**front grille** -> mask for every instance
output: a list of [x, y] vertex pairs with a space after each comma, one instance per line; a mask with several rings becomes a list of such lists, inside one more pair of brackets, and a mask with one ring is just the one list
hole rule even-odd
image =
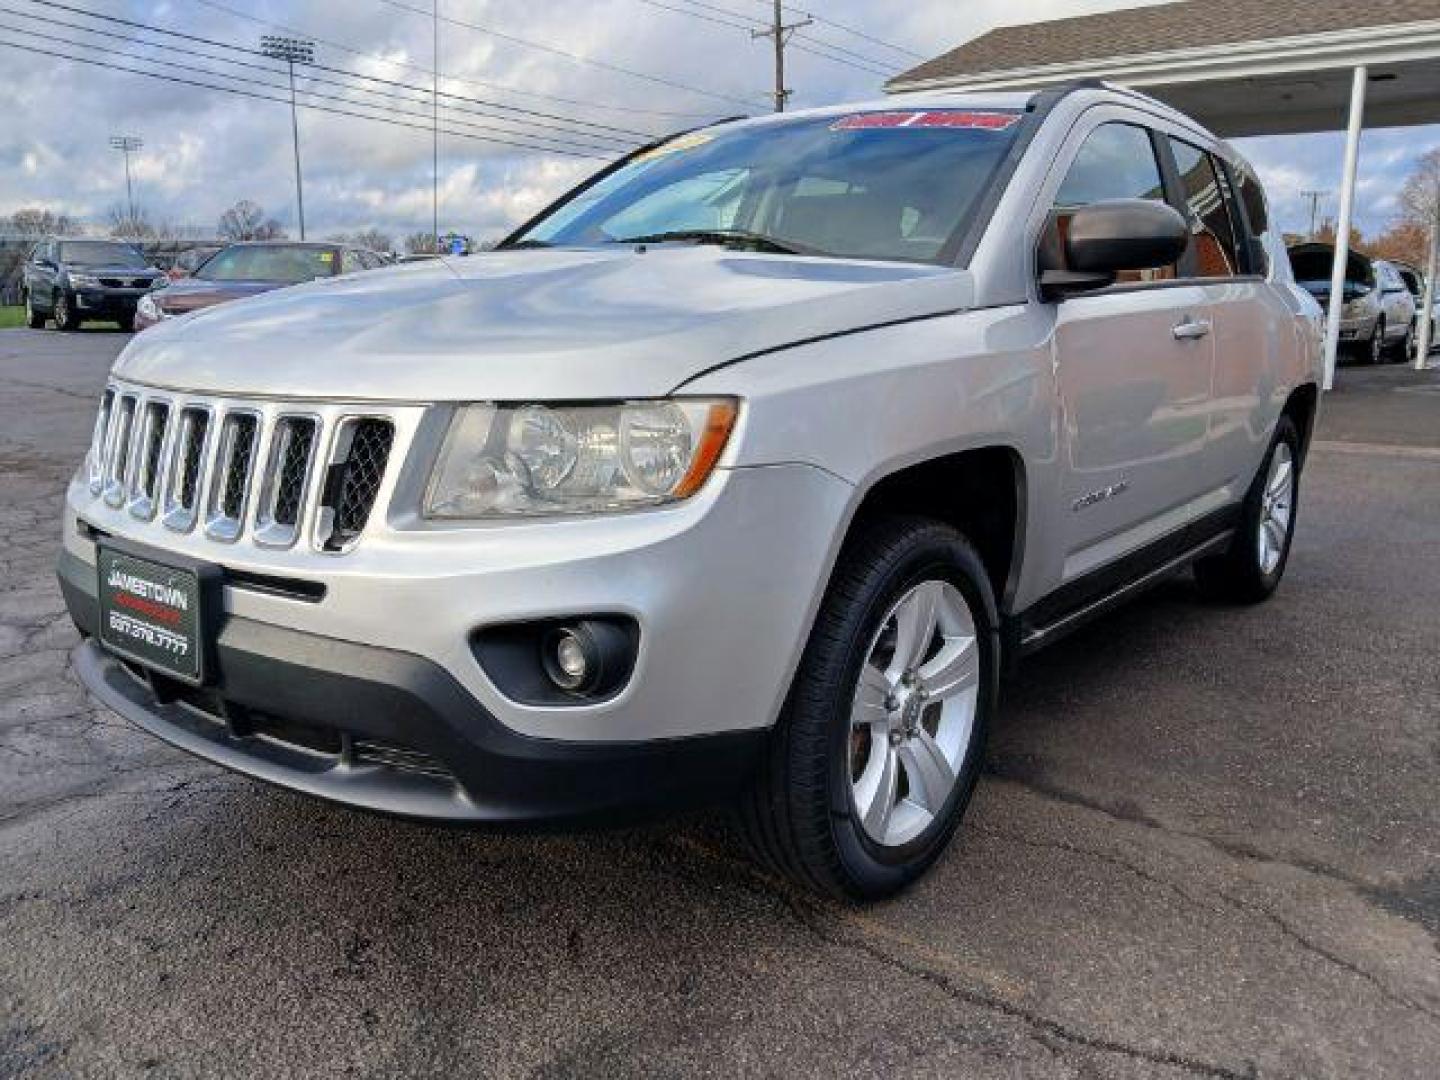
[[[206, 399], [117, 385], [107, 388], [100, 403], [84, 474], [91, 492], [116, 511], [145, 523], [157, 519], [169, 530], [186, 534], [202, 524], [205, 538], [232, 544], [244, 537], [263, 547], [290, 547], [304, 534], [321, 550], [339, 554], [355, 546], [366, 527], [382, 489], [401, 416], [417, 423], [422, 406], [393, 406], [350, 411], [346, 405], [321, 403], [304, 412], [283, 404]], [[106, 528], [102, 511], [96, 527]]]
[[352, 422], [346, 433], [348, 438], [343, 460], [333, 467], [332, 480], [327, 486], [326, 505], [330, 510], [333, 524], [322, 544], [326, 550], [344, 550], [356, 541], [365, 528], [383, 480], [394, 435], [393, 425], [385, 420], [367, 418]]

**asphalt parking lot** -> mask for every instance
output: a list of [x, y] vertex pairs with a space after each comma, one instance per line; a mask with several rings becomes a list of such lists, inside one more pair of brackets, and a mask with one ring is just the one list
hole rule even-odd
[[0, 1076], [488, 1075], [508, 1076], [1423, 1077], [1440, 1074], [1440, 372], [1348, 369], [1328, 403], [1303, 487], [1297, 544], [1282, 592], [1256, 610], [1204, 605], [1181, 579], [1033, 659], [1007, 689], [987, 771], [960, 840], [923, 885], [898, 900], [866, 910], [820, 904], [752, 870], [716, 816], [637, 833], [518, 837], [431, 829], [338, 810], [223, 773], [138, 733], [88, 699], [66, 668], [74, 637], [52, 577], [62, 484], [82, 455], [104, 374], [125, 334], [12, 331], [0, 338]]

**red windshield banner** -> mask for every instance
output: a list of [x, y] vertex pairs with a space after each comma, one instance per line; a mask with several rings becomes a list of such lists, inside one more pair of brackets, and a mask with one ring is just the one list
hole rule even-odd
[[1007, 129], [1019, 121], [1021, 114], [1012, 112], [986, 112], [942, 109], [938, 110], [903, 110], [855, 114], [840, 119], [831, 124], [831, 130], [839, 131], [885, 129], [929, 129], [942, 128], [998, 131]]

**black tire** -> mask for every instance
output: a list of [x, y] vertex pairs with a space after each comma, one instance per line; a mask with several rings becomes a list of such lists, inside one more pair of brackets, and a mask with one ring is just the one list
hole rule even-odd
[[31, 329], [39, 329], [44, 327], [46, 320], [46, 314], [35, 309], [32, 303], [32, 295], [27, 288], [24, 299], [25, 317], [26, 325]]
[[1368, 364], [1372, 366], [1383, 364], [1385, 360], [1385, 345], [1384, 340], [1385, 324], [1383, 318], [1376, 321], [1371, 337], [1365, 347], [1365, 354]]
[[54, 296], [52, 306], [52, 316], [56, 331], [72, 331], [79, 328], [80, 322], [73, 312], [72, 303], [64, 290], [58, 290]]
[[[820, 893], [847, 900], [876, 900], [893, 894], [919, 877], [943, 853], [968, 805], [982, 764], [989, 719], [994, 710], [999, 676], [998, 616], [993, 592], [981, 559], [968, 541], [952, 527], [925, 518], [893, 516], [862, 527], [843, 549], [755, 784], [742, 805], [740, 827], [761, 863]], [[956, 783], [929, 825], [903, 845], [882, 848], [867, 836], [855, 810], [849, 761], [852, 701], [871, 647], [895, 603], [921, 582], [937, 580], [954, 585], [970, 609], [978, 651], [978, 679], [971, 739], [954, 773]]]
[[[1264, 460], [1246, 496], [1233, 540], [1225, 553], [1196, 561], [1194, 568], [1195, 578], [1202, 593], [1209, 599], [1240, 603], [1257, 603], [1268, 598], [1278, 586], [1287, 565], [1298, 515], [1301, 471], [1299, 433], [1288, 416], [1282, 416]], [[1282, 445], [1287, 449], [1291, 466], [1290, 508], [1278, 560], [1268, 571], [1262, 562], [1260, 533], [1266, 517], [1266, 486], [1271, 477], [1271, 468]]]
[[1414, 348], [1414, 327], [1412, 323], [1401, 340], [1395, 347], [1393, 359], [1398, 362], [1404, 363], [1410, 361]]

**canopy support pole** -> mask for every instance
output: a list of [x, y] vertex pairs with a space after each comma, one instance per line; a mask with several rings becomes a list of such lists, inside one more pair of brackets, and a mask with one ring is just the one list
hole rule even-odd
[[1431, 223], [1429, 248], [1422, 304], [1422, 311], [1414, 365], [1416, 370], [1427, 369], [1429, 349], [1437, 343], [1433, 340], [1432, 329], [1435, 318], [1436, 276], [1440, 271], [1440, 201], [1437, 201], [1435, 216]]
[[1333, 389], [1339, 345], [1340, 325], [1344, 303], [1344, 289], [1348, 259], [1360, 138], [1362, 129], [1368, 74], [1368, 69], [1362, 65], [1353, 70], [1339, 209], [1324, 348], [1324, 390]]

